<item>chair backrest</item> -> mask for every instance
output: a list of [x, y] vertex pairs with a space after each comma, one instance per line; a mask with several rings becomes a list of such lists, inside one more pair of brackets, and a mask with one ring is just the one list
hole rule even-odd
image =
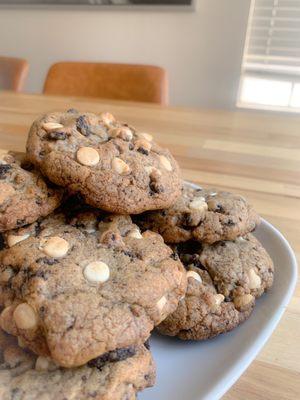
[[24, 86], [25, 81], [28, 74], [29, 65], [27, 61], [23, 59], [8, 57], [0, 57], [0, 90], [12, 90], [18, 92], [22, 90]]
[[167, 75], [165, 70], [156, 66], [106, 63], [59, 62], [51, 66], [48, 72], [44, 87], [44, 93], [57, 95], [86, 96], [97, 97], [109, 99], [148, 102], [166, 104], [168, 100], [168, 88]]

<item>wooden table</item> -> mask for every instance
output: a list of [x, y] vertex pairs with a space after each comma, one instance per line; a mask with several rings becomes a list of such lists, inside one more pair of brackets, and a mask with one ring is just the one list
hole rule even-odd
[[[16, 94], [0, 91], [0, 148], [24, 151], [27, 131], [32, 121], [38, 114], [49, 111], [76, 108], [80, 110], [99, 111], [109, 110], [119, 118], [146, 132], [153, 133], [158, 141], [169, 148], [178, 161], [183, 171], [184, 178], [201, 184], [224, 188], [243, 194], [254, 204], [259, 213], [282, 231], [293, 247], [299, 259], [300, 249], [300, 116], [257, 112], [206, 110], [175, 108], [163, 108], [153, 105], [88, 99]], [[294, 296], [273, 336], [252, 364], [239, 380], [223, 398], [227, 400], [240, 399], [250, 400], [254, 399], [275, 400], [300, 398], [300, 286], [298, 285]]]

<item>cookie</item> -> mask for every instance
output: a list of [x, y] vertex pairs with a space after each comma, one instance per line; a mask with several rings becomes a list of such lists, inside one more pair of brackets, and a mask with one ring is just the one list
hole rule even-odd
[[160, 233], [164, 238], [167, 243], [179, 243], [192, 239], [210, 244], [222, 240], [233, 240], [237, 237], [253, 231], [260, 222], [260, 218], [250, 204], [241, 196], [227, 192], [199, 188], [194, 190], [189, 184], [184, 184], [181, 196], [172, 207], [158, 211], [147, 212], [136, 217], [135, 222], [143, 229], [149, 229]]
[[176, 247], [180, 257], [187, 269], [188, 285], [186, 295], [180, 302], [177, 310], [163, 321], [158, 328], [161, 333], [172, 336], [177, 336], [182, 339], [204, 340], [231, 330], [248, 318], [255, 304], [255, 300], [271, 287], [273, 282], [274, 267], [271, 259], [266, 251], [255, 237], [251, 233], [238, 238], [234, 241], [223, 241], [211, 245], [194, 242], [187, 242]]
[[0, 155], [0, 232], [20, 227], [35, 221], [40, 217], [46, 216], [59, 206], [62, 198], [62, 190], [51, 187], [47, 185], [41, 174], [37, 171], [33, 169], [27, 170], [22, 167], [21, 162], [14, 153], [8, 153], [2, 152]]
[[110, 113], [94, 114], [88, 113], [80, 114], [73, 109], [63, 113], [59, 112], [45, 115], [35, 121], [30, 130], [27, 145], [28, 158], [53, 182], [81, 194], [87, 203], [95, 207], [111, 212], [123, 214], [136, 214], [144, 211], [168, 207], [172, 205], [180, 193], [181, 184], [178, 165], [168, 150], [162, 148], [155, 143], [150, 134], [138, 133], [133, 127], [120, 123]]
[[20, 234], [29, 236], [8, 249], [1, 251], [0, 256], [1, 304], [4, 309], [1, 314], [0, 323], [5, 331], [21, 338], [32, 351], [43, 356], [49, 356], [62, 366], [73, 367], [85, 364], [89, 360], [114, 349], [142, 344], [149, 336], [152, 329], [177, 308], [179, 299], [186, 291], [186, 273], [180, 261], [174, 259], [172, 250], [165, 245], [161, 236], [149, 231], [141, 234], [137, 226], [132, 223], [129, 216], [101, 216], [99, 212], [91, 210], [71, 215], [57, 213], [23, 230]]
[[136, 393], [154, 384], [155, 376], [155, 367], [149, 350], [143, 345], [126, 349], [120, 349], [113, 354], [107, 353], [104, 359], [95, 359], [83, 366], [75, 369], [66, 369], [58, 367], [51, 359], [35, 355], [19, 346], [12, 338], [0, 333], [0, 394], [1, 400], [21, 399], [26, 400], [64, 400], [68, 399], [85, 400], [91, 399], [96, 400], [113, 400], [136, 399]]

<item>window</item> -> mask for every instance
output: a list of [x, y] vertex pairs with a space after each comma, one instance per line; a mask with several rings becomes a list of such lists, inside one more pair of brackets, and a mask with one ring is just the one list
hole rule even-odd
[[237, 106], [251, 108], [300, 112], [300, 0], [252, 0], [250, 11], [242, 67], [242, 71], [238, 96]]

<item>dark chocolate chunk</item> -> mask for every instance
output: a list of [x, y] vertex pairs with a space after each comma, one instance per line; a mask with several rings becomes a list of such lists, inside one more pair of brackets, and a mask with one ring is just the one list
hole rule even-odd
[[41, 226], [41, 221], [37, 221], [35, 225], [35, 236], [38, 236], [40, 233], [42, 229]]
[[178, 260], [179, 258], [178, 254], [175, 252], [173, 252], [170, 257], [175, 260]]
[[164, 188], [162, 184], [159, 184], [159, 183], [155, 181], [151, 181], [149, 184], [150, 190], [151, 190], [150, 195], [152, 191], [153, 194], [159, 193], [163, 193], [164, 192]]
[[89, 125], [86, 120], [86, 117], [83, 115], [81, 115], [81, 116], [77, 118], [76, 123], [76, 127], [79, 132], [83, 135], [85, 136], [89, 136], [90, 134]]
[[12, 169], [11, 165], [7, 164], [0, 164], [0, 179], [4, 179], [5, 178], [8, 171]]
[[145, 374], [144, 377], [145, 380], [148, 381], [151, 379], [151, 375], [149, 374]]
[[86, 364], [90, 367], [95, 367], [99, 369], [101, 369], [105, 364], [109, 362], [113, 362], [122, 361], [130, 357], [132, 357], [136, 354], [136, 350], [134, 346], [130, 346], [130, 347], [118, 349], [105, 353], [102, 355], [90, 361]]
[[77, 114], [78, 112], [79, 111], [73, 108], [71, 108], [67, 110], [67, 113], [73, 114]]
[[26, 221], [24, 220], [26, 219], [17, 219], [17, 227], [19, 227], [24, 226]]
[[67, 137], [67, 133], [62, 131], [53, 131], [48, 133], [47, 138], [51, 140], [65, 140]]
[[136, 255], [131, 251], [126, 250], [122, 252], [127, 256], [130, 257], [131, 261], [135, 258], [136, 258]]
[[1, 233], [0, 236], [0, 250], [3, 250], [5, 247], [5, 242], [3, 237]]
[[41, 306], [39, 309], [39, 314], [42, 319], [45, 315], [46, 313], [46, 307], [45, 306]]
[[28, 171], [30, 171], [34, 170], [34, 165], [30, 162], [28, 160], [24, 159], [23, 161], [22, 159], [21, 166], [22, 168]]
[[58, 260], [53, 258], [41, 257], [36, 260], [37, 263], [43, 263], [49, 265], [53, 265], [58, 263], [59, 262]]
[[225, 213], [225, 211], [223, 207], [221, 206], [223, 205], [218, 204], [214, 210], [216, 212], [221, 213]]
[[182, 216], [182, 220], [181, 222], [182, 226], [190, 227], [191, 226], [195, 226], [195, 223], [192, 215], [190, 214], [192, 213], [184, 213]]
[[142, 154], [147, 155], [149, 155], [149, 151], [143, 148], [144, 147], [140, 147], [136, 150]]

